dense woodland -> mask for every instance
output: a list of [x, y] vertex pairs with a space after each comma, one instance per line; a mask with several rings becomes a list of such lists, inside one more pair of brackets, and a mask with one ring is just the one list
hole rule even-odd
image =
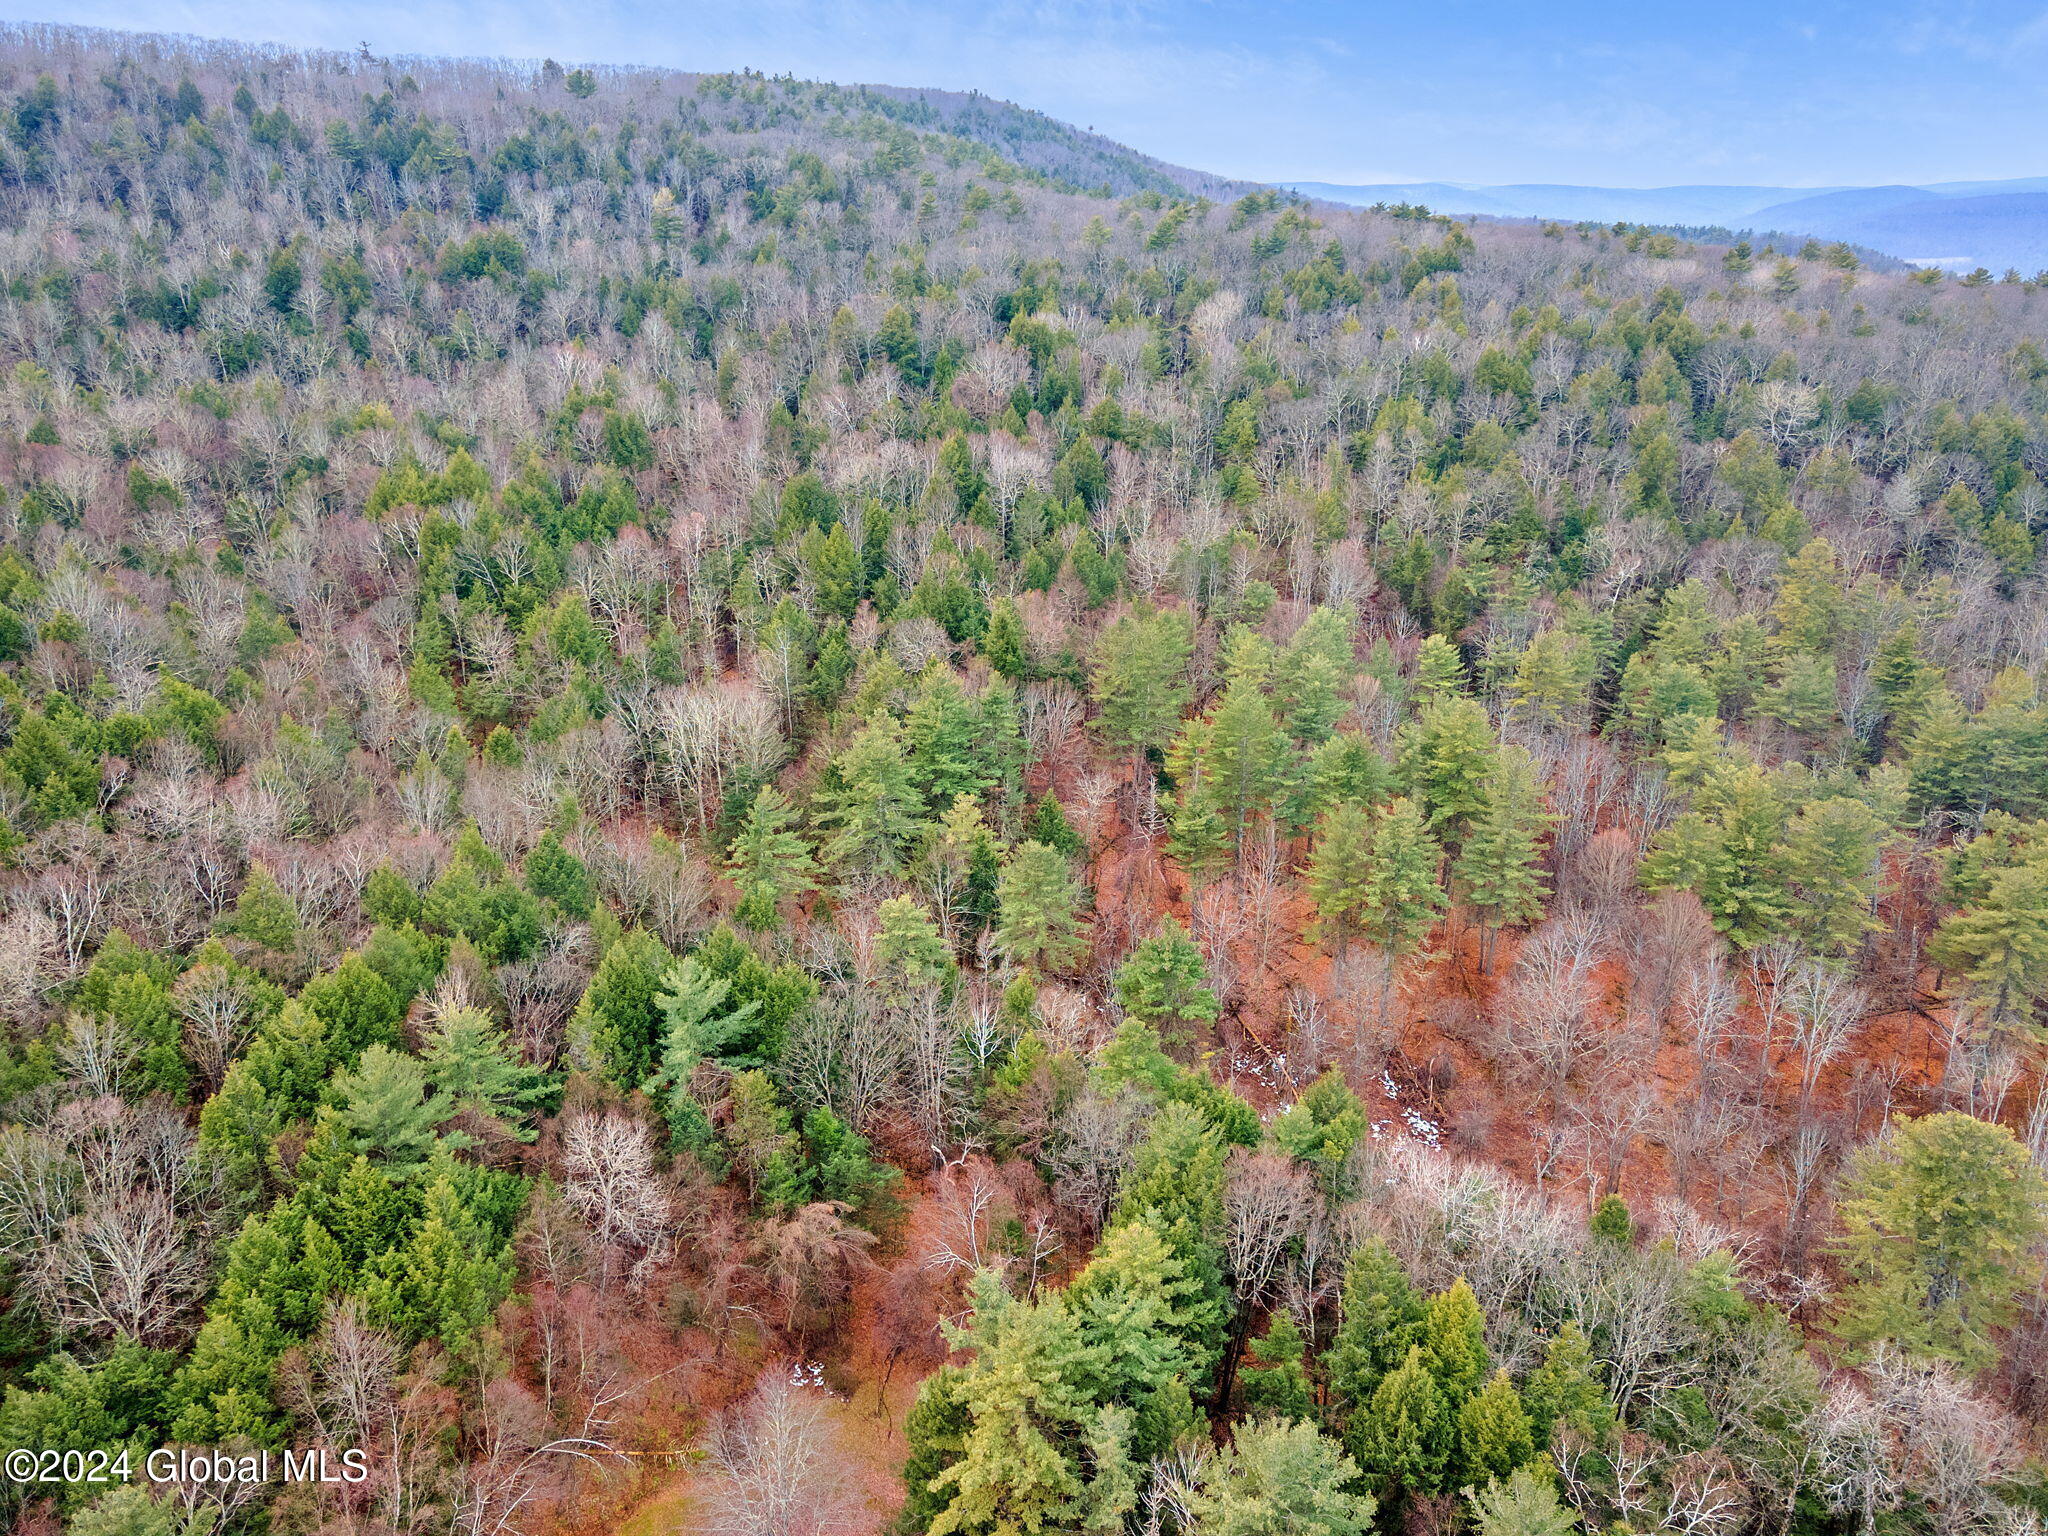
[[1183, 172], [987, 98], [762, 78], [306, 55], [32, 26], [0, 39], [0, 1451], [361, 1448], [362, 1483], [7, 1483], [16, 1530], [114, 1536], [343, 1532], [1260, 1536], [2038, 1534], [2048, 1513], [2048, 1100], [2039, 1076], [2048, 980], [2048, 292], [2019, 276], [1872, 273], [1846, 248], [1775, 253], [1626, 228], [1463, 227], [1418, 208], [1343, 211]]

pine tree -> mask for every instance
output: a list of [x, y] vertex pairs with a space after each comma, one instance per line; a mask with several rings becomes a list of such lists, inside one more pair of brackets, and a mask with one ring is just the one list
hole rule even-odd
[[1372, 1238], [1355, 1250], [1347, 1266], [1340, 1299], [1340, 1321], [1328, 1355], [1331, 1392], [1336, 1402], [1355, 1413], [1364, 1408], [1384, 1378], [1399, 1365], [1422, 1336], [1423, 1305], [1406, 1272], [1382, 1238]]
[[1142, 1482], [1130, 1448], [1137, 1416], [1127, 1407], [1108, 1402], [1099, 1408], [1086, 1434], [1088, 1481], [1077, 1528], [1082, 1536], [1125, 1536], [1130, 1518], [1138, 1507]]
[[1186, 1045], [1200, 1029], [1216, 1021], [1221, 1005], [1207, 984], [1204, 958], [1180, 923], [1168, 917], [1155, 934], [1139, 943], [1116, 973], [1114, 986], [1118, 1001], [1128, 1015], [1157, 1027], [1170, 1044]]
[[1817, 955], [1840, 955], [1853, 951], [1867, 935], [1883, 927], [1874, 914], [1880, 855], [1886, 838], [1886, 828], [1876, 812], [1860, 798], [1833, 796], [1807, 802], [1792, 819], [1785, 835], [1786, 860], [1796, 902], [1798, 927], [1807, 945]]
[[1494, 775], [1497, 753], [1494, 735], [1481, 704], [1467, 697], [1455, 696], [1425, 706], [1418, 718], [1401, 731], [1398, 774], [1409, 795], [1417, 797], [1426, 809], [1431, 831], [1446, 842], [1457, 843], [1486, 804], [1486, 790]]
[[1507, 1372], [1501, 1369], [1458, 1409], [1458, 1446], [1455, 1483], [1469, 1488], [1506, 1477], [1533, 1459], [1535, 1452], [1530, 1419]]
[[525, 1122], [550, 1095], [542, 1074], [519, 1059], [502, 1025], [479, 1008], [456, 1008], [443, 1011], [428, 1034], [422, 1055], [436, 1096], [453, 1114], [472, 1110], [498, 1124], [513, 1139], [531, 1143], [537, 1132]]
[[1186, 615], [1170, 611], [1156, 611], [1148, 615], [1125, 615], [1108, 628], [1096, 642], [1091, 667], [1090, 691], [1097, 707], [1095, 728], [1109, 750], [1132, 757], [1134, 772], [1146, 753], [1163, 749], [1181, 720], [1189, 690], [1186, 670], [1192, 647], [1192, 634]]
[[834, 783], [820, 792], [817, 821], [830, 832], [824, 849], [827, 862], [858, 880], [897, 873], [906, 847], [921, 828], [924, 802], [904, 744], [902, 727], [887, 713], [873, 714], [831, 766]]
[[951, 1495], [934, 1481], [961, 1456], [972, 1421], [968, 1407], [960, 1398], [959, 1387], [966, 1373], [962, 1367], [946, 1364], [923, 1379], [903, 1425], [907, 1454], [900, 1473], [905, 1489], [905, 1501], [892, 1530], [893, 1536], [921, 1536], [945, 1507]]
[[1984, 1008], [1987, 1026], [1996, 1033], [2038, 1038], [2030, 1021], [2039, 1004], [2048, 997], [2048, 850], [2037, 850], [2029, 860], [1993, 874], [1981, 898], [1969, 908], [1948, 916], [1927, 946], [1930, 957], [1968, 982], [1970, 995]]
[[1480, 812], [1454, 866], [1454, 876], [1464, 884], [1467, 901], [1481, 919], [1481, 964], [1491, 970], [1494, 936], [1502, 925], [1531, 923], [1541, 917], [1549, 890], [1539, 868], [1541, 837], [1551, 818], [1533, 763], [1522, 748], [1503, 749]]
[[883, 997], [898, 1006], [939, 986], [953, 968], [952, 956], [941, 930], [924, 907], [910, 896], [898, 896], [882, 902], [876, 909], [877, 925], [874, 954]]
[[[1142, 1408], [1177, 1379], [1184, 1381], [1202, 1367], [1197, 1351], [1203, 1323], [1201, 1289], [1163, 1233], [1160, 1216], [1150, 1213], [1115, 1225], [1104, 1236], [1090, 1262], [1064, 1294], [1092, 1357], [1092, 1390], [1097, 1399]], [[1143, 1458], [1158, 1454], [1166, 1445], [1138, 1443], [1132, 1449]]]
[[429, 1096], [425, 1069], [418, 1059], [377, 1043], [364, 1051], [355, 1070], [338, 1074], [332, 1087], [339, 1106], [334, 1113], [350, 1144], [399, 1179], [411, 1177], [424, 1167], [438, 1143], [438, 1129], [452, 1111], [443, 1097]]
[[796, 811], [788, 798], [772, 785], [764, 785], [755, 795], [729, 849], [726, 866], [741, 895], [738, 917], [750, 928], [760, 931], [774, 927], [780, 905], [816, 890], [817, 868], [802, 837], [792, 829]]
[[1365, 1479], [1383, 1501], [1410, 1495], [1434, 1494], [1444, 1488], [1456, 1442], [1455, 1420], [1420, 1346], [1411, 1346], [1402, 1362], [1379, 1382], [1368, 1403], [1351, 1417], [1345, 1442]]
[[1463, 692], [1468, 682], [1465, 666], [1457, 645], [1438, 634], [1429, 634], [1422, 639], [1416, 653], [1415, 684], [1426, 706]]
[[696, 954], [671, 965], [662, 976], [656, 1002], [662, 1016], [662, 1073], [668, 1082], [680, 1081], [677, 1069], [693, 1070], [697, 1061], [709, 1059], [732, 1071], [759, 1068], [764, 1062], [756, 1049], [761, 1012], [758, 1002], [734, 999], [731, 979], [715, 974]]
[[1504, 1480], [1491, 1482], [1473, 1492], [1473, 1510], [1478, 1522], [1479, 1536], [1570, 1536], [1581, 1518], [1578, 1512], [1561, 1504], [1554, 1478], [1533, 1467], [1521, 1467]]
[[1518, 658], [1510, 687], [1517, 704], [1555, 723], [1576, 719], [1582, 714], [1596, 667], [1593, 651], [1585, 637], [1554, 625], [1538, 632]]
[[995, 781], [985, 770], [981, 742], [981, 723], [976, 710], [950, 675], [934, 669], [926, 678], [905, 722], [904, 743], [926, 813], [939, 814], [961, 795], [978, 796]]
[[1226, 1163], [1222, 1138], [1203, 1112], [1189, 1104], [1167, 1103], [1156, 1112], [1124, 1178], [1114, 1219], [1118, 1226], [1143, 1220], [1154, 1224], [1179, 1263], [1182, 1275], [1193, 1285], [1174, 1323], [1188, 1349], [1190, 1388], [1203, 1387], [1219, 1359], [1231, 1305], [1224, 1269]]
[[1251, 821], [1269, 812], [1283, 782], [1290, 751], [1265, 690], [1271, 672], [1270, 648], [1254, 631], [1235, 629], [1226, 643], [1224, 664], [1229, 679], [1221, 701], [1211, 714], [1201, 740], [1207, 786], [1229, 826], [1234, 845], [1241, 846]]
[[1424, 1305], [1419, 1338], [1424, 1360], [1440, 1388], [1447, 1409], [1455, 1413], [1481, 1387], [1492, 1362], [1485, 1342], [1484, 1316], [1468, 1283], [1460, 1276], [1448, 1290], [1432, 1295]]
[[1351, 708], [1344, 696], [1354, 668], [1349, 619], [1332, 609], [1320, 607], [1313, 609], [1288, 646], [1276, 669], [1275, 687], [1284, 728], [1295, 742], [1311, 750], [1330, 739]]
[[1546, 1342], [1544, 1359], [1529, 1376], [1523, 1392], [1523, 1405], [1530, 1418], [1532, 1442], [1539, 1450], [1552, 1446], [1557, 1431], [1568, 1431], [1593, 1449], [1608, 1445], [1617, 1423], [1612, 1401], [1598, 1376], [1591, 1345], [1576, 1323], [1568, 1321]]
[[1084, 1508], [1085, 1471], [1078, 1453], [1082, 1434], [1098, 1410], [1085, 1384], [1089, 1353], [1063, 1297], [1054, 1293], [1033, 1306], [1004, 1296], [995, 1277], [985, 1274], [975, 1284], [975, 1319], [963, 1342], [974, 1356], [951, 1390], [969, 1421], [958, 1456], [929, 1479], [929, 1490], [946, 1501], [927, 1528], [931, 1536], [960, 1532], [1056, 1530], [1074, 1523]]
[[1414, 951], [1432, 929], [1446, 902], [1436, 874], [1442, 852], [1416, 804], [1404, 796], [1391, 801], [1373, 821], [1361, 913], [1362, 932], [1394, 958]]
[[1057, 972], [1074, 961], [1084, 948], [1077, 911], [1082, 893], [1063, 855], [1043, 843], [1028, 841], [1014, 848], [1004, 864], [998, 886], [999, 915], [996, 938], [1006, 958], [1015, 965], [1038, 965]]
[[1844, 1182], [1838, 1211], [1845, 1231], [1839, 1248], [1850, 1283], [1843, 1294], [1837, 1333], [1855, 1344], [1891, 1339], [1912, 1353], [1950, 1360], [1967, 1370], [1982, 1369], [1998, 1357], [1993, 1333], [2012, 1316], [2016, 1296], [2039, 1285], [2044, 1271], [2038, 1242], [2048, 1229], [2048, 1181], [2008, 1129], [1954, 1111], [1894, 1121], [1888, 1136], [1858, 1152]]
[[1377, 1503], [1370, 1495], [1353, 1491], [1361, 1473], [1357, 1464], [1310, 1423], [1273, 1420], [1239, 1425], [1229, 1446], [1209, 1462], [1188, 1507], [1202, 1536], [1364, 1536], [1372, 1530]]
[[1318, 915], [1317, 928], [1319, 935], [1337, 934], [1339, 942], [1362, 928], [1370, 908], [1370, 882], [1373, 869], [1372, 854], [1373, 816], [1364, 806], [1339, 802], [1323, 814], [1306, 873], [1306, 886]]

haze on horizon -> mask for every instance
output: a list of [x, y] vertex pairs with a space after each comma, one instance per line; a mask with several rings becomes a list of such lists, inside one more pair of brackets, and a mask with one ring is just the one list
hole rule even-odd
[[1558, 182], [1630, 187], [1709, 182], [1802, 187], [2018, 177], [2048, 173], [2040, 148], [2048, 6], [1996, 0], [1938, 6], [1899, 0], [1778, 5], [1746, 0], [1675, 16], [1613, 0], [1574, 0], [1539, 10], [1498, 0], [1455, 0], [1433, 9], [1333, 0], [997, 0], [968, 9], [939, 0], [757, 0], [746, 5], [544, 0], [362, 0], [69, 0], [22, 18], [320, 47], [659, 65], [702, 70], [749, 68], [837, 81], [982, 90], [1093, 129], [1166, 160], [1245, 179], [1340, 182]]

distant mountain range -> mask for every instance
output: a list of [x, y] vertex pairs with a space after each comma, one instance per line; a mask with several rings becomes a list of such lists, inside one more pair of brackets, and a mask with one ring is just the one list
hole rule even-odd
[[1315, 198], [1349, 204], [1420, 202], [1439, 212], [1461, 215], [1717, 227], [1846, 241], [1917, 263], [1967, 269], [1981, 265], [1996, 271], [2015, 266], [2029, 275], [2048, 266], [2048, 176], [1997, 181], [1821, 188], [1700, 185], [1637, 189], [1543, 184], [1485, 186], [1445, 183], [1346, 185], [1317, 182], [1276, 182]]

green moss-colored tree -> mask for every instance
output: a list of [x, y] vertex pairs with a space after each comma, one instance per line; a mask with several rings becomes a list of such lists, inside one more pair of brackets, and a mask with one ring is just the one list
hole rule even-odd
[[1887, 1135], [1855, 1156], [1842, 1187], [1839, 1210], [1844, 1229], [1839, 1252], [1850, 1282], [1843, 1296], [1836, 1330], [1850, 1342], [1894, 1341], [1908, 1350], [1979, 1370], [1996, 1358], [1995, 1331], [2010, 1319], [2017, 1296], [2042, 1280], [2041, 1237], [2048, 1228], [2048, 1181], [2007, 1129], [1954, 1111], [1895, 1121]]
[[1210, 1461], [1188, 1507], [1204, 1536], [1362, 1536], [1373, 1528], [1376, 1500], [1353, 1490], [1362, 1473], [1356, 1463], [1309, 1422], [1271, 1419], [1240, 1425], [1227, 1448]]
[[816, 889], [817, 867], [803, 838], [793, 828], [796, 808], [774, 785], [764, 785], [755, 795], [729, 849], [725, 868], [740, 891], [739, 918], [751, 928], [761, 931], [775, 926], [782, 903], [797, 899]]
[[1170, 1044], [1186, 1046], [1197, 1031], [1214, 1023], [1220, 1012], [1220, 1003], [1207, 984], [1204, 959], [1185, 929], [1169, 917], [1154, 935], [1140, 942], [1117, 971], [1114, 986], [1118, 1001], [1128, 1015], [1155, 1026]]
[[1078, 958], [1083, 948], [1079, 911], [1082, 893], [1065, 857], [1052, 847], [1029, 840], [1017, 846], [1004, 863], [997, 887], [998, 910], [997, 943], [1012, 964], [1041, 966], [1059, 972]]
[[1403, 1361], [1421, 1337], [1423, 1304], [1407, 1273], [1383, 1239], [1372, 1238], [1359, 1247], [1348, 1262], [1340, 1297], [1340, 1320], [1327, 1357], [1331, 1392], [1339, 1407], [1356, 1413], [1369, 1403], [1380, 1382]]

